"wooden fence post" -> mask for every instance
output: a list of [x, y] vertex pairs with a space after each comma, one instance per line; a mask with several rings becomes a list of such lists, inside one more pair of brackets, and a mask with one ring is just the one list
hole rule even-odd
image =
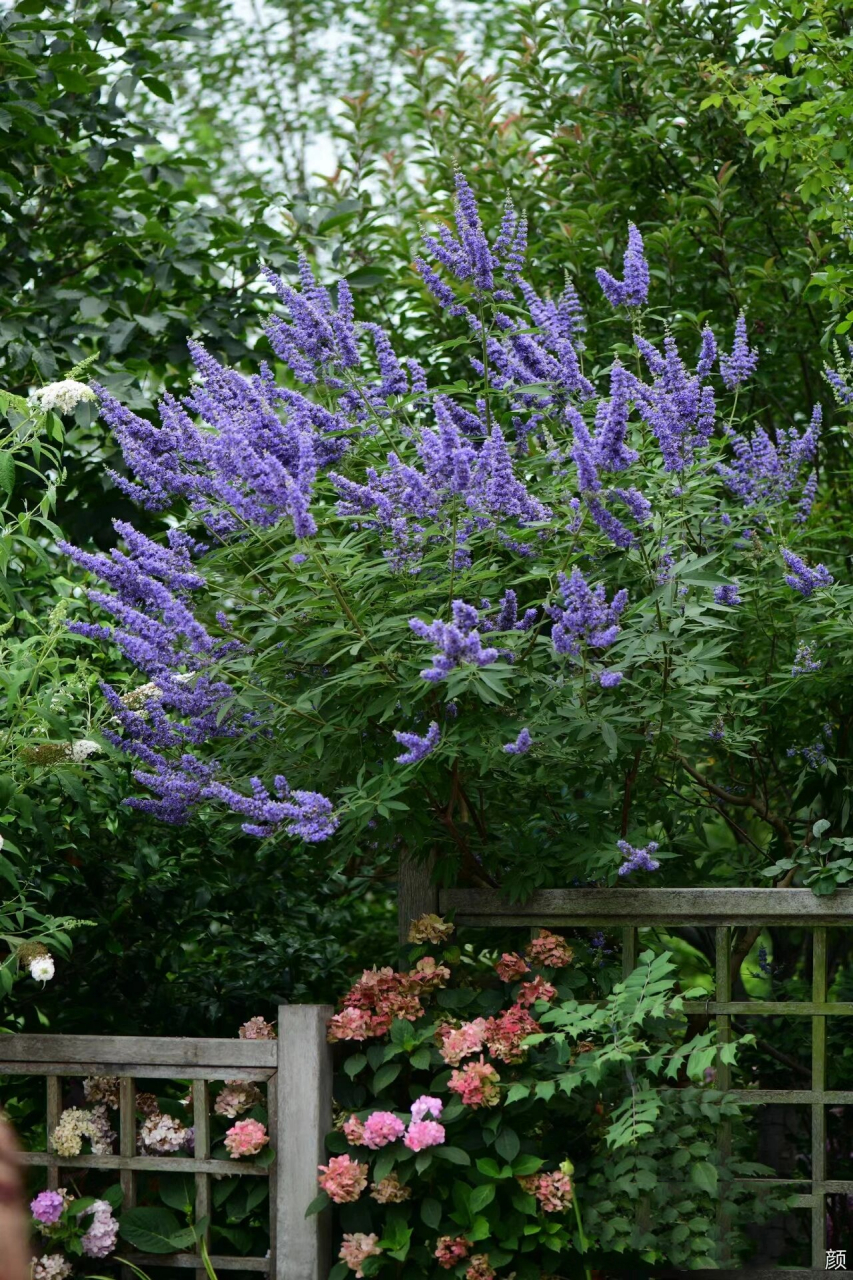
[[317, 1194], [317, 1164], [327, 1163], [324, 1140], [332, 1125], [332, 1059], [325, 1026], [335, 1010], [330, 1006], [285, 1005], [278, 1008], [278, 1069], [270, 1083], [274, 1145], [276, 1157], [271, 1185], [270, 1214], [274, 1240], [274, 1272], [270, 1280], [326, 1280], [331, 1264], [330, 1212], [305, 1218], [305, 1211]]
[[398, 925], [399, 941], [401, 945], [406, 944], [409, 927], [412, 921], [425, 914], [438, 913], [438, 888], [433, 882], [435, 859], [431, 853], [426, 859], [417, 859], [408, 851], [401, 852], [398, 876]]

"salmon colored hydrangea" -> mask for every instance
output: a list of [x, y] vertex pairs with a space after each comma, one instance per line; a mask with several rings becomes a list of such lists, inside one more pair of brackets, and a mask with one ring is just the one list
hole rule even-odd
[[458, 1094], [464, 1104], [473, 1108], [496, 1105], [500, 1097], [498, 1086], [500, 1077], [494, 1067], [481, 1056], [479, 1061], [466, 1064], [463, 1068], [452, 1073], [448, 1086], [450, 1090]]
[[557, 989], [538, 974], [532, 981], [522, 985], [517, 999], [521, 1005], [530, 1006], [540, 999], [549, 1002], [554, 999], [557, 994]]
[[564, 968], [573, 961], [573, 951], [562, 937], [542, 928], [539, 932], [538, 936], [531, 941], [526, 948], [525, 953], [531, 964], [553, 968]]
[[513, 982], [520, 979], [530, 972], [530, 967], [522, 956], [517, 953], [503, 953], [500, 959], [495, 966], [498, 976], [505, 982]]
[[449, 1270], [467, 1257], [472, 1243], [464, 1237], [441, 1236], [437, 1240], [434, 1255], [442, 1268]]
[[360, 1163], [347, 1155], [340, 1155], [330, 1158], [328, 1165], [320, 1165], [318, 1180], [321, 1189], [327, 1193], [332, 1201], [338, 1204], [356, 1202], [367, 1185], [368, 1165]]
[[355, 1274], [356, 1280], [363, 1277], [362, 1265], [368, 1257], [381, 1255], [382, 1251], [378, 1244], [378, 1236], [374, 1233], [368, 1234], [358, 1232], [344, 1234], [341, 1248], [338, 1256]]
[[259, 1153], [269, 1140], [265, 1126], [258, 1121], [251, 1119], [237, 1121], [227, 1132], [223, 1141], [231, 1159], [238, 1159], [245, 1156], [253, 1156]]

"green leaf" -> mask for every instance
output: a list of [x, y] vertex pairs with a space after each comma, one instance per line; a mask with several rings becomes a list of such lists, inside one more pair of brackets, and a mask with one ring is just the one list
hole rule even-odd
[[438, 1146], [433, 1149], [435, 1156], [454, 1164], [461, 1166], [469, 1166], [471, 1163], [470, 1157], [467, 1152], [458, 1147], [448, 1146]]
[[496, 1189], [494, 1183], [487, 1183], [474, 1188], [470, 1199], [469, 1206], [470, 1211], [473, 1215], [487, 1206], [494, 1200]]
[[361, 1053], [357, 1053], [346, 1059], [343, 1065], [343, 1069], [346, 1075], [351, 1079], [355, 1077], [367, 1064], [367, 1059], [365, 1055]]
[[10, 450], [0, 450], [0, 490], [10, 495], [14, 489], [16, 476], [16, 467], [14, 456]]
[[495, 1151], [511, 1164], [520, 1151], [520, 1140], [516, 1132], [511, 1128], [504, 1126], [500, 1131], [495, 1142]]
[[422, 1220], [426, 1225], [434, 1230], [438, 1229], [441, 1221], [442, 1213], [441, 1205], [439, 1201], [431, 1197], [426, 1197], [421, 1204], [420, 1215]]
[[513, 1161], [512, 1170], [514, 1176], [527, 1176], [538, 1171], [543, 1162], [542, 1159], [530, 1154], [523, 1154], [518, 1159]]
[[309, 1204], [305, 1212], [305, 1217], [312, 1216], [320, 1212], [330, 1204], [330, 1199], [327, 1193], [324, 1191], [318, 1194]]
[[381, 1067], [375, 1074], [373, 1080], [373, 1086], [374, 1092], [378, 1094], [396, 1080], [402, 1068], [402, 1064], [398, 1063], [392, 1063]]
[[195, 1183], [192, 1176], [178, 1173], [164, 1175], [158, 1179], [160, 1197], [166, 1205], [185, 1215], [193, 1210], [195, 1202]]
[[710, 1195], [715, 1195], [717, 1191], [718, 1175], [716, 1168], [706, 1161], [700, 1161], [692, 1165], [690, 1176], [692, 1183]]
[[189, 1247], [194, 1243], [194, 1231], [190, 1228], [183, 1228], [171, 1210], [153, 1207], [138, 1207], [126, 1211], [120, 1218], [120, 1235], [129, 1243], [145, 1252], [160, 1254], [176, 1252]]

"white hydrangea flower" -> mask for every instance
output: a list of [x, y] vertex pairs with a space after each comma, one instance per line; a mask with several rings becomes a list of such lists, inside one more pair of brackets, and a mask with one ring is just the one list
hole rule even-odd
[[33, 398], [43, 412], [55, 411], [61, 414], [67, 414], [73, 411], [77, 404], [84, 401], [96, 400], [95, 392], [85, 384], [73, 379], [66, 379], [61, 381], [49, 384], [33, 392]]
[[102, 752], [102, 748], [96, 741], [85, 739], [81, 739], [72, 743], [70, 747], [70, 758], [76, 763], [83, 763], [90, 755]]
[[61, 1254], [44, 1255], [41, 1259], [35, 1260], [32, 1265], [32, 1280], [66, 1280], [72, 1273], [72, 1264]]
[[52, 979], [55, 973], [55, 964], [51, 954], [44, 954], [35, 957], [30, 963], [29, 968], [30, 974], [33, 979], [37, 981], [46, 982]]

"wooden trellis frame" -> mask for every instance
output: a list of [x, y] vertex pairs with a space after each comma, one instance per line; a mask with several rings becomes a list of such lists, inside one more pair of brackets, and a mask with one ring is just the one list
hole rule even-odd
[[[853, 1002], [827, 1002], [826, 927], [853, 927], [853, 890], [842, 890], [829, 897], [818, 897], [803, 889], [577, 889], [540, 891], [522, 903], [509, 903], [496, 889], [437, 889], [431, 884], [428, 867], [407, 867], [400, 895], [400, 935], [404, 939], [410, 920], [427, 911], [451, 914], [458, 925], [481, 927], [594, 927], [622, 929], [624, 971], [629, 972], [636, 962], [638, 929], [658, 925], [701, 925], [714, 927], [716, 943], [716, 987], [714, 1000], [687, 1002], [694, 1010], [713, 1015], [720, 1043], [729, 1039], [731, 1018], [738, 1015], [810, 1018], [812, 1038], [812, 1076], [810, 1089], [730, 1089], [730, 1070], [721, 1063], [717, 1082], [744, 1106], [772, 1103], [810, 1106], [812, 1167], [809, 1192], [795, 1196], [794, 1207], [811, 1210], [811, 1269], [755, 1269], [689, 1273], [756, 1280], [826, 1274], [826, 1196], [833, 1194], [853, 1195], [853, 1180], [826, 1178], [826, 1106], [853, 1104], [853, 1090], [829, 1090], [826, 1085], [826, 1018], [853, 1016]], [[805, 1002], [733, 1001], [731, 987], [732, 928], [757, 925], [809, 927], [813, 933], [812, 1000]], [[720, 1133], [721, 1154], [725, 1154], [730, 1135], [725, 1124]], [[759, 1179], [766, 1185], [790, 1185], [791, 1179]]]
[[[61, 1157], [51, 1152], [26, 1152], [21, 1156], [25, 1164], [46, 1168], [49, 1188], [59, 1187], [63, 1170], [92, 1168], [118, 1171], [126, 1208], [135, 1204], [137, 1174], [141, 1172], [178, 1172], [194, 1176], [196, 1218], [208, 1217], [211, 1205], [211, 1178], [220, 1175], [270, 1179], [270, 1254], [267, 1258], [214, 1255], [211, 1260], [216, 1272], [234, 1270], [267, 1272], [271, 1280], [326, 1280], [329, 1269], [329, 1225], [327, 1214], [305, 1219], [305, 1209], [316, 1194], [316, 1166], [324, 1157], [324, 1141], [331, 1124], [332, 1070], [325, 1026], [334, 1009], [326, 1006], [286, 1005], [278, 1008], [278, 1040], [261, 1040], [43, 1035], [11, 1035], [0, 1038], [0, 1076], [45, 1075], [48, 1135], [60, 1119], [63, 1077], [116, 1076], [120, 1079], [119, 1155]], [[269, 1167], [247, 1160], [228, 1162], [210, 1158], [210, 1113], [209, 1082], [229, 1079], [266, 1082], [270, 1140], [276, 1157]], [[191, 1079], [196, 1148], [193, 1156], [155, 1156], [137, 1154], [135, 1080], [139, 1078]], [[206, 1280], [197, 1252], [150, 1256], [130, 1252], [122, 1255], [141, 1266], [194, 1268], [198, 1280]]]

